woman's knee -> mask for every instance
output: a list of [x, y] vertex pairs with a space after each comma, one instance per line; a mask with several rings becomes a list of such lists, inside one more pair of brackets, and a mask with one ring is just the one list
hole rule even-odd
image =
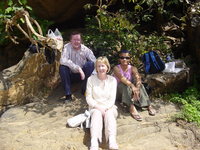
[[102, 116], [102, 115], [101, 111], [97, 109], [93, 109], [92, 117], [93, 116]]
[[118, 113], [116, 108], [110, 108], [112, 109], [108, 109], [105, 114], [105, 116], [112, 116], [116, 118], [118, 114]]

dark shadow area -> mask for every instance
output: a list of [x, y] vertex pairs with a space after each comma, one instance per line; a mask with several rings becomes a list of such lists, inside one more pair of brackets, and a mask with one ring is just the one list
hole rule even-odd
[[19, 44], [15, 44], [11, 42], [7, 43], [9, 44], [4, 45], [0, 45], [0, 71], [1, 71], [12, 66], [16, 64], [21, 60], [24, 55], [24, 53], [28, 48], [30, 43], [28, 41], [24, 40], [25, 41], [20, 41]]
[[43, 115], [50, 112], [49, 117], [55, 117], [57, 112], [52, 109], [54, 109], [58, 107], [64, 107], [64, 112], [63, 110], [64, 116], [74, 116], [84, 112], [87, 108], [87, 104], [86, 103], [85, 98], [81, 93], [79, 89], [79, 85], [73, 85], [72, 90], [73, 96], [72, 94], [73, 99], [71, 102], [65, 103], [64, 98], [65, 98], [64, 91], [61, 85], [62, 84], [59, 84], [46, 99], [38, 99], [32, 100], [32, 103], [27, 104], [23, 106], [24, 111], [27, 113], [31, 111], [32, 112], [38, 113]]

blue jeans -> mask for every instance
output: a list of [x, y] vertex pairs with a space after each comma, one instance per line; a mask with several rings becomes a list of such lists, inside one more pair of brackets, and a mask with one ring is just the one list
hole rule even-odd
[[78, 82], [82, 82], [81, 89], [81, 93], [84, 94], [86, 90], [86, 85], [88, 77], [91, 75], [94, 69], [94, 62], [90, 61], [87, 61], [83, 67], [82, 69], [85, 75], [85, 79], [83, 80], [81, 80], [81, 77], [79, 73], [72, 73], [72, 72], [69, 67], [62, 65], [60, 65], [59, 70], [60, 75], [62, 84], [64, 88], [65, 92], [65, 95], [71, 95], [71, 84], [74, 83]]

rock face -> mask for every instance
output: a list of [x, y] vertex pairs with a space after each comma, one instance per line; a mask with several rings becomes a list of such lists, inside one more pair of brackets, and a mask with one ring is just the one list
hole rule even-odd
[[17, 105], [29, 102], [31, 98], [40, 96], [40, 94], [44, 96], [44, 94], [48, 94], [48, 93], [52, 87], [53, 88], [56, 83], [58, 79], [58, 68], [59, 64], [57, 59], [53, 64], [48, 64], [44, 55], [45, 54], [39, 53], [32, 54], [28, 51], [26, 51], [24, 56], [21, 61], [17, 64], [11, 67], [0, 72], [0, 111], [4, 110], [5, 109], [11, 105]]
[[[64, 22], [64, 21], [73, 19], [78, 16], [80, 17], [81, 13], [83, 13], [83, 6], [88, 3], [90, 2], [91, 4], [91, 0], [53, 0], [28, 0], [29, 5], [31, 6], [36, 13], [36, 14], [42, 18], [47, 19], [53, 21], [57, 23]], [[78, 19], [80, 19], [79, 17]]]
[[[12, 108], [6, 111], [0, 118], [0, 140], [1, 150], [9, 150], [13, 149], [18, 150], [87, 150], [90, 145], [90, 134], [89, 129], [72, 128], [66, 127], [66, 123], [67, 119], [75, 115], [82, 113], [88, 108], [84, 97], [80, 95], [80, 91], [74, 93], [73, 98], [75, 99], [70, 103], [64, 104], [59, 100], [64, 94], [64, 92], [60, 85], [58, 88], [43, 102], [40, 101]], [[157, 112], [156, 116], [149, 116], [147, 111], [141, 111], [140, 113], [143, 118], [143, 122], [138, 122], [132, 118], [128, 112], [124, 110], [124, 108], [118, 104], [118, 113], [119, 113], [117, 121], [117, 140], [120, 150], [199, 150], [200, 129], [190, 126], [187, 128], [181, 128], [182, 124], [176, 123], [171, 120], [171, 117], [180, 111], [173, 104], [164, 102], [160, 99], [154, 99], [153, 105]], [[103, 142], [100, 146], [100, 150], [108, 150], [108, 145], [103, 138]]]
[[176, 68], [183, 68], [183, 70], [177, 73], [162, 73], [164, 72], [148, 75], [145, 78], [145, 82], [151, 87], [152, 91], [152, 95], [157, 95], [166, 93], [171, 92], [177, 91], [182, 91], [187, 88], [188, 84], [189, 86], [190, 78], [190, 69], [186, 66], [184, 62], [179, 60], [176, 64], [178, 67]]

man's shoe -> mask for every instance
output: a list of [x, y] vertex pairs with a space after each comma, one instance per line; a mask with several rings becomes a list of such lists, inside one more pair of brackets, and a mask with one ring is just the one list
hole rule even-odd
[[71, 101], [72, 101], [72, 99], [71, 95], [66, 95], [65, 103], [67, 103]]

